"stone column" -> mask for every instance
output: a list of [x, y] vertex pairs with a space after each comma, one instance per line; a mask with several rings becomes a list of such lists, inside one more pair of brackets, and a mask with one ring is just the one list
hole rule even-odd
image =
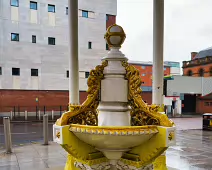
[[78, 0], [68, 0], [68, 9], [69, 35], [69, 50], [70, 54], [69, 67], [69, 103], [72, 104], [79, 104], [79, 74], [78, 55]]
[[164, 29], [164, 0], [154, 0], [154, 4], [153, 15], [153, 87], [152, 85], [153, 90], [153, 94], [152, 103], [155, 104], [160, 105], [160, 107], [163, 103], [163, 79], [164, 75], [163, 62], [163, 49]]
[[[163, 53], [164, 33], [164, 0], [154, 0], [153, 3], [153, 94], [152, 103], [155, 104], [162, 106], [163, 102], [163, 81], [164, 77], [163, 60]], [[167, 170], [166, 163], [166, 154], [165, 151], [162, 155], [157, 158], [154, 162], [154, 170], [159, 170], [164, 169], [162, 170]]]

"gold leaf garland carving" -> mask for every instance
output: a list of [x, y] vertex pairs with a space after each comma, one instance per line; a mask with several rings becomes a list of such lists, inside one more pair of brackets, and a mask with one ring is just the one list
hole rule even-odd
[[165, 114], [163, 114], [159, 113], [159, 111], [160, 107], [156, 105], [152, 105], [148, 106], [142, 99], [141, 93], [142, 91], [140, 87], [141, 87], [141, 81], [140, 77], [139, 72], [135, 67], [131, 65], [126, 61], [122, 61], [122, 66], [125, 67], [126, 73], [126, 79], [128, 80], [128, 84], [129, 88], [128, 97], [129, 105], [130, 105], [132, 109], [131, 114], [131, 125], [134, 126], [154, 125], [158, 125], [162, 126], [171, 127], [173, 126], [173, 124], [168, 118]]
[[87, 83], [88, 87], [88, 91], [87, 89], [88, 94], [87, 98], [83, 104], [81, 105], [74, 105], [70, 104], [69, 107], [69, 111], [64, 113], [61, 117], [61, 118], [57, 120], [56, 124], [60, 126], [71, 124], [91, 125], [96, 126], [98, 125], [97, 112], [97, 108], [99, 104], [99, 96], [101, 85], [101, 81], [104, 77], [104, 76], [103, 72], [105, 67], [108, 65], [108, 61], [106, 60], [104, 60], [101, 65], [96, 66], [95, 69], [91, 70], [90, 73]]

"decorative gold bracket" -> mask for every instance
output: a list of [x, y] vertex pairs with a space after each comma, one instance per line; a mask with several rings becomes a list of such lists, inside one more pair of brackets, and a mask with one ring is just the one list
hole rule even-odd
[[171, 127], [173, 126], [173, 124], [168, 118], [165, 114], [161, 114], [159, 111], [160, 107], [156, 105], [152, 105], [148, 106], [142, 99], [141, 92], [142, 92], [141, 87], [141, 80], [139, 71], [136, 68], [125, 61], [122, 61], [122, 66], [125, 67], [126, 73], [126, 79], [128, 80], [129, 92], [128, 97], [129, 105], [130, 105], [132, 109], [131, 114], [131, 122], [132, 126], [136, 126], [153, 125], [158, 125], [162, 126]]
[[88, 95], [86, 101], [81, 105], [69, 105], [69, 111], [64, 113], [61, 117], [61, 118], [57, 120], [56, 124], [60, 126], [71, 124], [91, 125], [96, 126], [98, 125], [97, 112], [97, 108], [99, 104], [99, 94], [101, 86], [101, 81], [104, 77], [104, 76], [103, 72], [105, 67], [108, 65], [108, 61], [106, 60], [104, 60], [101, 65], [96, 66], [95, 69], [94, 69], [90, 71], [90, 75], [88, 79], [87, 86], [88, 84], [88, 91], [87, 89]]
[[[126, 61], [122, 61], [122, 65], [126, 71], [126, 78], [128, 81], [129, 90], [128, 99], [129, 104], [132, 108], [131, 115], [131, 126], [135, 126], [156, 125], [169, 127], [173, 127], [173, 122], [169, 120], [167, 116], [159, 112], [160, 107], [156, 105], [148, 105], [142, 100], [141, 91], [142, 93], [141, 86], [141, 79], [138, 71], [135, 67], [131, 65]], [[56, 124], [61, 126], [64, 125], [73, 124], [90, 125], [97, 126], [98, 124], [97, 112], [97, 108], [99, 104], [99, 96], [101, 85], [101, 81], [104, 77], [103, 73], [104, 69], [108, 64], [107, 60], [103, 60], [102, 65], [97, 65], [95, 69], [90, 71], [90, 75], [87, 82], [88, 86], [88, 95], [86, 101], [81, 105], [69, 105], [69, 111], [64, 113], [61, 118], [57, 120]]]

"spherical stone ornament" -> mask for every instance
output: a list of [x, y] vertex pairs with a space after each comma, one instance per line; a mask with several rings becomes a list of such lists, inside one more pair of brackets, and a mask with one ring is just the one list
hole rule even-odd
[[112, 25], [108, 28], [106, 33], [104, 37], [106, 41], [110, 48], [111, 47], [118, 47], [120, 48], [124, 41], [126, 37], [126, 35], [122, 27], [118, 25], [114, 24], [115, 25]]

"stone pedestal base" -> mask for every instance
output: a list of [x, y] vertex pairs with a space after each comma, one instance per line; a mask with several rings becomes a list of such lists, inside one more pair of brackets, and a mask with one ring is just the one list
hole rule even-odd
[[153, 163], [154, 167], [154, 170], [168, 170], [167, 166], [166, 165], [166, 155], [161, 155], [157, 158], [156, 159]]
[[127, 165], [123, 163], [120, 161], [118, 161], [116, 165], [109, 163], [111, 162], [106, 162], [90, 166], [79, 162], [75, 162], [75, 164], [74, 164], [76, 168], [78, 168], [82, 170], [153, 170], [153, 165], [151, 164], [144, 167], [142, 167], [138, 168], [133, 166]]

